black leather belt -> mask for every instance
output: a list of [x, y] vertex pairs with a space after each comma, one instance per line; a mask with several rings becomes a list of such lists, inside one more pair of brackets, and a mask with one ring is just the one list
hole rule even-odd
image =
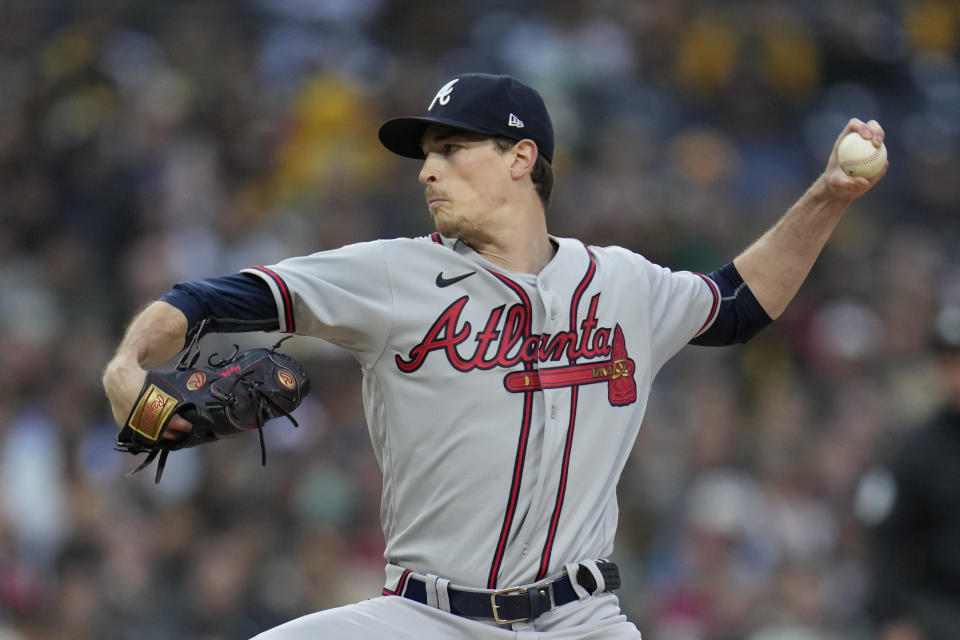
[[[532, 621], [542, 614], [560, 606], [579, 599], [567, 574], [558, 579], [542, 585], [525, 587], [515, 587], [486, 592], [464, 591], [451, 587], [447, 588], [451, 613], [470, 618], [491, 619], [501, 624]], [[620, 576], [616, 563], [596, 562], [605, 582], [602, 591], [612, 591], [620, 587]], [[427, 605], [426, 584], [422, 579], [411, 575], [402, 596]], [[592, 595], [600, 592], [594, 577], [586, 567], [581, 566], [577, 574], [577, 583]]]

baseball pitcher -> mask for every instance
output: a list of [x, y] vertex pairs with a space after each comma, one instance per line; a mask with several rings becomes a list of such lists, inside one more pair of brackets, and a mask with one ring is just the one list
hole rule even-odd
[[[362, 602], [305, 616], [263, 633], [259, 640], [354, 639], [361, 638], [592, 639], [640, 638], [640, 632], [621, 613], [616, 593], [621, 574], [609, 558], [617, 525], [616, 485], [640, 427], [653, 379], [663, 364], [686, 344], [721, 345], [744, 342], [784, 311], [847, 206], [882, 178], [849, 177], [838, 166], [835, 145], [824, 172], [776, 224], [730, 263], [707, 275], [668, 270], [625, 248], [592, 246], [548, 233], [545, 212], [551, 196], [554, 132], [545, 104], [536, 90], [508, 76], [463, 74], [449, 80], [425, 101], [425, 115], [390, 119], [378, 130], [381, 143], [396, 154], [420, 160], [419, 180], [437, 232], [422, 238], [379, 240], [251, 267], [237, 274], [178, 284], [134, 318], [103, 380], [118, 423], [127, 426], [144, 390], [148, 370], [171, 357], [202, 332], [265, 330], [323, 338], [352, 352], [362, 369], [364, 406], [374, 452], [383, 474], [381, 517], [386, 542], [383, 592]], [[155, 434], [157, 442], [174, 449], [194, 428], [189, 413], [173, 410]], [[879, 147], [884, 135], [879, 124], [851, 119], [840, 135], [855, 132]]]

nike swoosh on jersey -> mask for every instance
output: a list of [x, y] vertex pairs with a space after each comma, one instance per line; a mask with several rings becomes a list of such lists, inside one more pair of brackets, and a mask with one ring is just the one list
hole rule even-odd
[[442, 271], [437, 275], [436, 282], [436, 287], [443, 288], [452, 285], [476, 273], [475, 270], [452, 278], [445, 278]]

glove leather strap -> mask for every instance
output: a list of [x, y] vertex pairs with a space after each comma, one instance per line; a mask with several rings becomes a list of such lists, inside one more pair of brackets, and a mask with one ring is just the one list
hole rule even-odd
[[140, 395], [127, 420], [126, 425], [135, 432], [153, 442], [157, 441], [164, 426], [171, 417], [178, 404], [178, 399], [161, 389], [155, 384], [149, 383]]

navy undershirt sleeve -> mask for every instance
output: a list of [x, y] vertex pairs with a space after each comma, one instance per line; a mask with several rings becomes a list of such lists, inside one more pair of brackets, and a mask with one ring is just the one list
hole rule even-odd
[[722, 346], [738, 343], [744, 343], [773, 321], [759, 303], [731, 262], [706, 276], [717, 285], [720, 293], [720, 306], [713, 324], [704, 332], [692, 340], [690, 344], [705, 346]]
[[279, 329], [279, 318], [274, 297], [268, 285], [257, 276], [246, 273], [237, 273], [231, 275], [177, 283], [159, 299], [176, 307], [183, 312], [188, 321], [187, 341], [189, 341], [203, 320], [207, 320], [202, 332], [226, 332], [273, 331]]

